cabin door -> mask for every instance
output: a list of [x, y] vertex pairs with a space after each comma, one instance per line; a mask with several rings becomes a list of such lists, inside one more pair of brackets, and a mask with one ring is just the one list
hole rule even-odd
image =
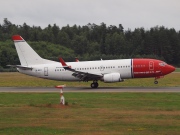
[[44, 76], [48, 76], [48, 67], [44, 67]]
[[154, 70], [154, 63], [155, 62], [151, 61], [149, 63], [149, 70]]

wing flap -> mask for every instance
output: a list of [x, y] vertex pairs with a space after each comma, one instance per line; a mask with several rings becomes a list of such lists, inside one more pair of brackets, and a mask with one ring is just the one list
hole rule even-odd
[[69, 70], [73, 72], [75, 72], [71, 75], [73, 76], [80, 79], [81, 80], [85, 81], [94, 80], [98, 80], [104, 76], [101, 74], [94, 74], [86, 72], [82, 72], [74, 70], [75, 71]]

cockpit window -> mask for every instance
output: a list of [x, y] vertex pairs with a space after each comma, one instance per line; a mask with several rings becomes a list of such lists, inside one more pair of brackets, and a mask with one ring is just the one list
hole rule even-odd
[[164, 66], [168, 64], [164, 62], [162, 62], [158, 64], [161, 66]]

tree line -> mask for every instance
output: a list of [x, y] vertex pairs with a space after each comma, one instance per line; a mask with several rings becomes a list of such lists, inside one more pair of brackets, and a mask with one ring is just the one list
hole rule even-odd
[[1, 25], [0, 23], [0, 64], [1, 68], [6, 68], [6, 65], [11, 64], [19, 64], [19, 60], [14, 46], [11, 40], [12, 35], [19, 34], [38, 52], [41, 57], [49, 59], [58, 61], [58, 57], [63, 57], [67, 61], [74, 61], [74, 58], [77, 57], [81, 60], [87, 60], [108, 59], [135, 58], [140, 58], [138, 57], [147, 58], [155, 58], [163, 60], [170, 64], [180, 66], [180, 31], [177, 31], [173, 28], [167, 28], [163, 26], [155, 26], [146, 31], [143, 27], [141, 28], [137, 28], [132, 31], [131, 29], [126, 30], [125, 31], [121, 23], [117, 26], [113, 25], [107, 26], [104, 22], [99, 25], [90, 23], [84, 26], [80, 26], [76, 25], [72, 26], [67, 25], [60, 28], [57, 24], [46, 26], [48, 27], [42, 28], [39, 26], [32, 26], [32, 27], [25, 23], [22, 25], [16, 25], [10, 22], [6, 17]]

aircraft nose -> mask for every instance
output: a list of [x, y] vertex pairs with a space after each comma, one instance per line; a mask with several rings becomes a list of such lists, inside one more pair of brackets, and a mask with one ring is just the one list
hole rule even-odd
[[175, 71], [175, 67], [174, 66], [170, 66], [171, 70], [171, 72]]
[[174, 71], [175, 71], [175, 67], [170, 65], [166, 65], [163, 69], [162, 67], [162, 70], [161, 70], [164, 76], [165, 75], [166, 75]]
[[175, 71], [175, 67], [170, 65], [168, 65], [167, 70], [168, 73], [170, 73], [174, 71]]

